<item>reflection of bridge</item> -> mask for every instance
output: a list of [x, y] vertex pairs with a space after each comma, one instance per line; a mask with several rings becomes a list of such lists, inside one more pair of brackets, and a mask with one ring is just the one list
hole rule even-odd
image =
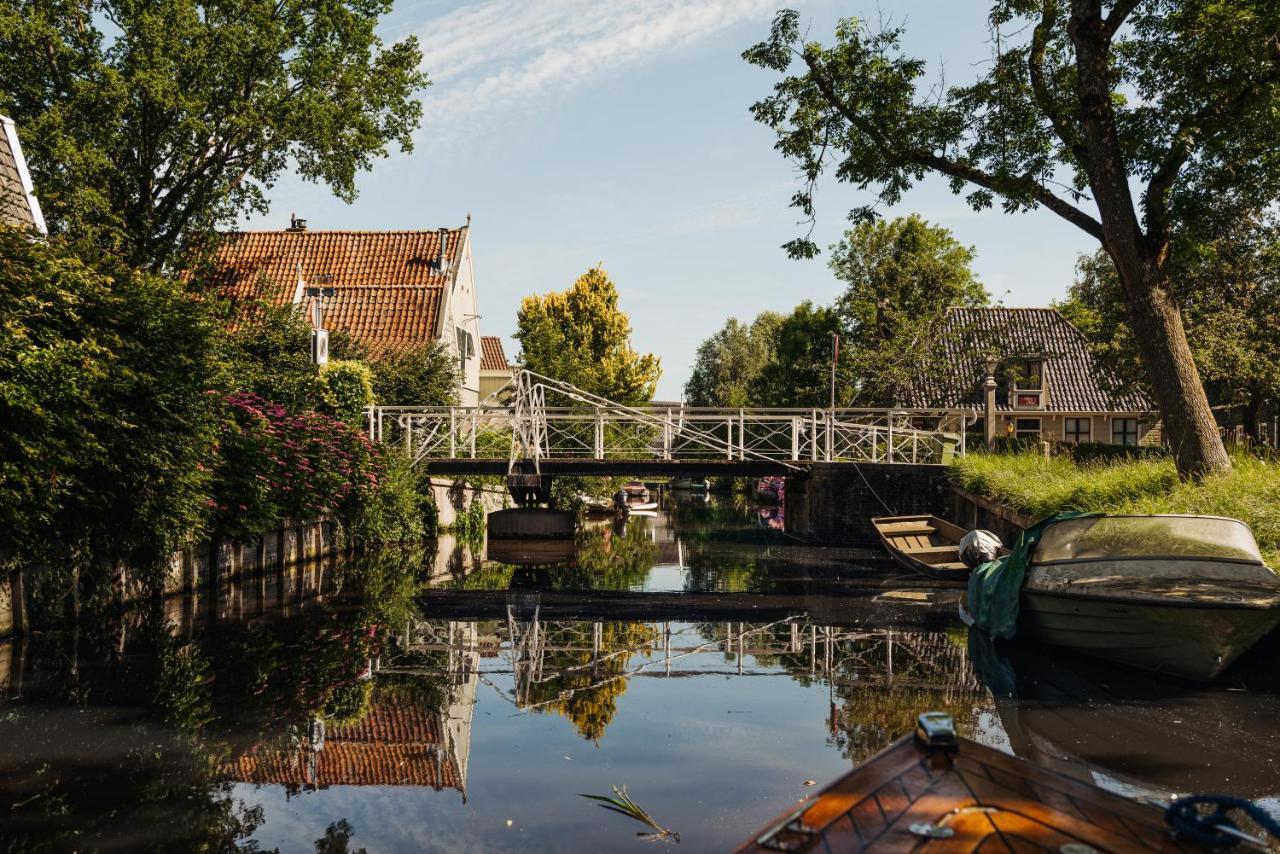
[[541, 474], [678, 474], [693, 471], [732, 474], [785, 474], [815, 463], [941, 463], [964, 451], [964, 427], [973, 414], [970, 410], [836, 409], [788, 409], [625, 406], [525, 370], [516, 378], [512, 404], [461, 407], [371, 407], [367, 412], [369, 438], [400, 448], [416, 463], [427, 465], [431, 471], [453, 473], [506, 473], [513, 460], [530, 460]]
[[[568, 676], [585, 677], [569, 693], [635, 677], [672, 678], [710, 675], [751, 676], [790, 674], [821, 677], [831, 683], [884, 688], [905, 688], [978, 693], [982, 689], [964, 648], [943, 632], [913, 632], [814, 625], [799, 616], [770, 622], [664, 623], [647, 625], [648, 631], [623, 634], [626, 640], [609, 642], [604, 621], [543, 620], [537, 608], [523, 616], [511, 607], [504, 618], [482, 624], [413, 619], [407, 628], [408, 648], [446, 653], [448, 657], [434, 669], [411, 665], [383, 667], [385, 672], [435, 674], [459, 659], [497, 659], [503, 664], [483, 667], [484, 676], [503, 674], [513, 676], [516, 706], [526, 708], [547, 704], [536, 702], [538, 685], [558, 684]], [[563, 692], [551, 695], [556, 699], [566, 699]], [[473, 627], [470, 632], [458, 630], [466, 624]], [[631, 658], [644, 659], [633, 667]]]

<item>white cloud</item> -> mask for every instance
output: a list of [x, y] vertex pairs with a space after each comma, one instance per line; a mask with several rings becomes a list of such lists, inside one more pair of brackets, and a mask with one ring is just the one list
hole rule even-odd
[[778, 0], [484, 0], [432, 19], [417, 28], [424, 54], [424, 68], [435, 83], [426, 95], [426, 108], [432, 117], [448, 116], [450, 125], [500, 106], [527, 105], [537, 97], [565, 90], [651, 60], [663, 54], [693, 45], [744, 21], [768, 19], [779, 5]]

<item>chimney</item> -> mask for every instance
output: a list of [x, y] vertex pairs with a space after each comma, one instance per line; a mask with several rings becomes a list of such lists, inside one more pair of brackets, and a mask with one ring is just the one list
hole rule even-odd
[[449, 270], [449, 262], [447, 257], [447, 253], [449, 236], [449, 228], [441, 227], [438, 231], [439, 246], [436, 262], [436, 270], [443, 276], [448, 274]]
[[290, 221], [289, 232], [302, 232], [306, 231], [307, 224], [307, 220], [303, 218], [299, 218], [295, 215], [291, 213]]

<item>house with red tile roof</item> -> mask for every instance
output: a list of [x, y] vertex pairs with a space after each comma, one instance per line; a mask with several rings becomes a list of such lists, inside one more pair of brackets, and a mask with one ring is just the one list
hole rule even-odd
[[[481, 364], [479, 323], [469, 223], [460, 227], [429, 230], [384, 231], [310, 230], [304, 220], [293, 217], [288, 230], [229, 232], [220, 239], [210, 274], [213, 286], [234, 304], [247, 307], [259, 302], [275, 305], [295, 304], [310, 314], [310, 297], [305, 296], [306, 287], [333, 289], [323, 302], [323, 325], [327, 329], [345, 332], [375, 352], [431, 342], [444, 342], [460, 367], [459, 401], [465, 405], [474, 404], [479, 397]], [[418, 401], [383, 401], [393, 405], [415, 405]]]

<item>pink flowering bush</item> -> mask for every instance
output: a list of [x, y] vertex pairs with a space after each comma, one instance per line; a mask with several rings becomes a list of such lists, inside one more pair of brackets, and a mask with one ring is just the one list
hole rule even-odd
[[311, 410], [293, 412], [253, 394], [239, 392], [227, 396], [227, 416], [220, 435], [218, 471], [210, 503], [216, 530], [231, 537], [257, 534], [287, 519], [306, 520], [325, 516], [350, 517], [364, 505], [376, 501], [387, 469], [382, 455], [361, 432], [339, 419]]

